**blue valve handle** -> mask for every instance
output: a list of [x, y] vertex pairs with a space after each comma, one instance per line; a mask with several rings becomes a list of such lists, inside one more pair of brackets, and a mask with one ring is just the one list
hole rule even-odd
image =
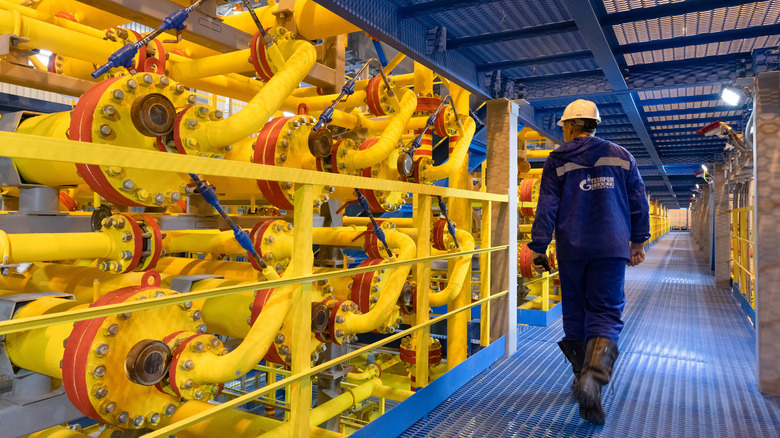
[[236, 240], [240, 245], [244, 249], [251, 255], [262, 269], [266, 269], [267, 265], [257, 252], [254, 247], [249, 234], [238, 226], [225, 212], [220, 205], [219, 200], [212, 186], [203, 181], [196, 174], [189, 174], [192, 179], [196, 184], [198, 190], [201, 195], [211, 206], [215, 208], [232, 229]]
[[383, 68], [387, 66], [388, 64], [384, 51], [381, 45], [380, 41], [377, 40], [372, 38], [372, 41], [377, 53], [380, 62]]
[[361, 68], [357, 72], [356, 74], [343, 85], [340, 95], [333, 101], [331, 105], [324, 110], [319, 117], [315, 125], [313, 126], [312, 131], [316, 131], [332, 121], [332, 116], [336, 107], [342, 100], [346, 96], [354, 94], [354, 90], [356, 82], [362, 73], [370, 64], [376, 60], [372, 58], [365, 62]]
[[368, 216], [373, 225], [373, 232], [382, 243], [388, 255], [388, 258], [392, 257], [393, 253], [390, 249], [387, 243], [385, 234], [381, 228], [378, 224], [370, 211], [370, 208], [367, 200], [364, 196], [358, 189], [354, 189], [358, 202], [363, 210]]
[[135, 43], [123, 46], [109, 57], [108, 62], [94, 71], [91, 76], [96, 79], [106, 73], [113, 68], [122, 67], [131, 68], [133, 64], [133, 60], [140, 48], [145, 46], [153, 39], [162, 33], [168, 30], [175, 30], [180, 33], [185, 27], [184, 22], [187, 20], [190, 13], [207, 0], [200, 0], [195, 3], [182, 9], [176, 11], [165, 18], [160, 26], [146, 36]]
[[448, 217], [447, 206], [444, 202], [442, 196], [437, 196], [438, 200], [438, 204], [441, 212], [447, 222], [447, 226], [448, 230], [454, 241], [457, 248], [460, 249], [460, 246], [457, 240], [455, 233], [455, 227]]

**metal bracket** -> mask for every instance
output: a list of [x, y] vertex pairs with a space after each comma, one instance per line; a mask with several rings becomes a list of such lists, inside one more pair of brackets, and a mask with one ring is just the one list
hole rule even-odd
[[[10, 320], [21, 307], [28, 303], [44, 297], [51, 297], [64, 298], [72, 300], [76, 298], [72, 294], [53, 292], [44, 292], [40, 293], [30, 293], [18, 294], [4, 297], [0, 297], [0, 321]], [[0, 374], [15, 378], [21, 377], [31, 374], [31, 371], [15, 367], [11, 362], [6, 352], [5, 345], [6, 335], [0, 335]]]
[[31, 41], [27, 38], [23, 38], [13, 34], [2, 34], [0, 37], [0, 56], [10, 54], [11, 50], [20, 44], [25, 43]]
[[178, 277], [171, 281], [170, 289], [177, 291], [181, 293], [187, 293], [191, 291], [193, 284], [197, 282], [202, 280], [214, 278], [218, 279], [222, 279], [225, 277], [220, 275], [204, 274], [197, 275], [193, 275]]

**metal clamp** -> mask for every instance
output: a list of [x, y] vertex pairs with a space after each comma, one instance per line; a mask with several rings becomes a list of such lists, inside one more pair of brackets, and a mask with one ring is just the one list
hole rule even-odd
[[212, 278], [219, 279], [224, 279], [224, 276], [219, 275], [207, 274], [200, 274], [198, 275], [193, 275], [177, 277], [172, 280], [170, 285], [170, 289], [182, 293], [187, 293], [191, 291], [193, 284], [199, 281]]

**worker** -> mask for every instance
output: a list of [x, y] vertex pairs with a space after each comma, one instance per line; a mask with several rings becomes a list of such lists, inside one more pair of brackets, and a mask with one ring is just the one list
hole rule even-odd
[[564, 338], [557, 344], [571, 364], [575, 376], [571, 392], [580, 405], [580, 416], [591, 423], [604, 425], [605, 416], [601, 403], [601, 387], [610, 381], [614, 363], [618, 355], [617, 343], [623, 324], [621, 317], [625, 303], [624, 286], [626, 264], [634, 267], [645, 260], [644, 244], [649, 238], [649, 207], [644, 185], [633, 156], [621, 146], [594, 136], [597, 125], [601, 122], [597, 106], [593, 102], [579, 99], [567, 106], [558, 125], [562, 127], [565, 144], [550, 153], [543, 168], [538, 204], [532, 229], [532, 242], [527, 245], [533, 251], [534, 269], [541, 273], [545, 261], [549, 267], [546, 251], [554, 232], [561, 287]]

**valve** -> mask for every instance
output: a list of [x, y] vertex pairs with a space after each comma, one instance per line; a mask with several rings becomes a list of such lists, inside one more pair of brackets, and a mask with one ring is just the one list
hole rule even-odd
[[387, 244], [385, 235], [383, 231], [376, 221], [371, 212], [368, 202], [365, 197], [358, 189], [354, 189], [358, 202], [362, 209], [367, 215], [372, 223], [373, 227], [373, 232], [382, 243], [386, 251], [389, 259], [393, 257], [393, 253]]
[[447, 210], [447, 206], [444, 202], [442, 196], [437, 196], [439, 208], [446, 221], [448, 230], [453, 239], [454, 242], [457, 248], [460, 249], [460, 246], [457, 240], [455, 233], [455, 225], [451, 221], [448, 216]]
[[135, 74], [134, 59], [140, 48], [144, 47], [152, 40], [164, 32], [170, 30], [176, 30], [177, 34], [177, 42], [181, 41], [181, 33], [187, 26], [183, 24], [188, 18], [190, 13], [207, 0], [199, 0], [193, 4], [174, 12], [164, 19], [160, 26], [135, 43], [124, 46], [112, 54], [109, 58], [108, 62], [101, 66], [90, 75], [96, 79], [103, 75], [113, 68], [124, 67], [130, 70], [131, 74]]
[[[397, 164], [399, 172], [406, 178], [411, 178], [414, 173], [414, 163], [413, 158], [415, 150], [421, 146], [423, 137], [430, 128], [435, 125], [438, 114], [448, 100], [451, 102], [451, 97], [447, 95], [441, 102], [434, 112], [430, 115], [426, 121], [426, 125], [412, 141], [407, 147], [403, 154], [399, 156]], [[453, 104], [452, 107], [459, 124], [460, 122], [457, 114]]]

